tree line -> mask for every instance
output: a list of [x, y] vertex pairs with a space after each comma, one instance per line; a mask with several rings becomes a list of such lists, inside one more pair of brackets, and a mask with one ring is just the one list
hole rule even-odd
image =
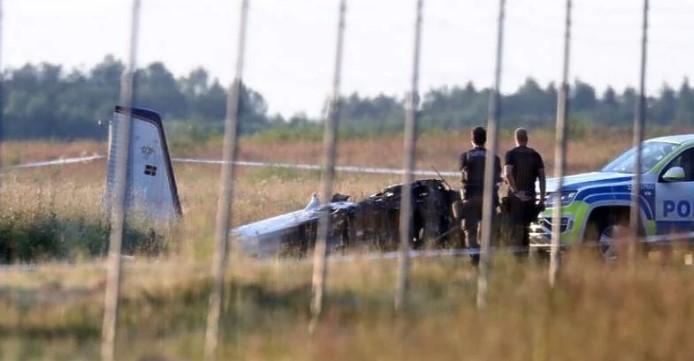
[[[59, 65], [44, 63], [36, 65], [32, 64], [4, 71], [1, 78], [4, 124], [4, 137], [10, 139], [32, 139], [43, 138], [66, 139], [89, 138], [103, 139], [106, 135], [105, 123], [118, 99], [120, 80], [125, 64], [111, 56], [107, 56], [98, 64], [86, 71], [65, 69]], [[225, 114], [227, 96], [225, 87], [206, 70], [200, 67], [177, 79], [162, 62], [154, 62], [138, 70], [135, 77], [136, 91], [136, 105], [157, 110], [168, 120], [215, 131], [221, 128]], [[460, 129], [483, 123], [486, 119], [489, 90], [469, 83], [464, 86], [442, 87], [429, 90], [421, 97], [420, 129]], [[571, 86], [569, 101], [572, 121], [617, 126], [630, 124], [633, 119], [637, 94], [633, 87], [618, 91], [610, 87], [600, 93], [590, 84], [577, 80]], [[389, 95], [363, 96], [355, 93], [342, 98], [341, 117], [343, 130], [365, 133], [377, 133], [402, 130], [405, 110], [403, 98]], [[557, 88], [551, 83], [544, 87], [529, 77], [514, 93], [502, 95], [503, 126], [553, 127], [555, 115]], [[251, 134], [274, 129], [304, 129], [320, 127], [320, 119], [312, 119], [301, 113], [287, 118], [269, 114], [267, 102], [261, 94], [245, 85], [241, 91], [240, 114], [242, 134]], [[686, 78], [676, 89], [665, 83], [657, 95], [649, 96], [647, 100], [649, 125], [672, 126], [688, 126], [694, 119], [694, 94]]]
[[[111, 115], [114, 107], [118, 102], [121, 76], [125, 68], [124, 63], [108, 55], [98, 64], [86, 72], [75, 69], [68, 72], [59, 65], [44, 63], [37, 65], [27, 64], [19, 68], [4, 71], [2, 81], [4, 112], [4, 136], [9, 139], [53, 138], [58, 139], [105, 138], [107, 130], [104, 125]], [[163, 63], [156, 62], [136, 71], [135, 77], [135, 105], [157, 110], [167, 119], [184, 120], [194, 123], [223, 123], [226, 107], [226, 89], [204, 69], [200, 68], [183, 77], [176, 78]], [[262, 95], [244, 86], [240, 104], [243, 132], [252, 133], [266, 128], [271, 120], [267, 115], [267, 105]]]

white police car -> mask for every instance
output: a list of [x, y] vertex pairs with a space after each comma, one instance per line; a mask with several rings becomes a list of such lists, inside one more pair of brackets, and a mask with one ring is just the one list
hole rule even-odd
[[[631, 194], [635, 149], [630, 149], [609, 163], [599, 171], [565, 177], [562, 189], [557, 191], [557, 181], [550, 179], [548, 183], [547, 209], [531, 227], [531, 246], [545, 248], [550, 245], [553, 206], [563, 207], [561, 223], [562, 245], [567, 245], [583, 242], [594, 242], [600, 244], [603, 251], [608, 254], [614, 251], [613, 235], [618, 226], [628, 224], [630, 210]], [[669, 235], [694, 232], [694, 134], [655, 138], [645, 141], [642, 148], [642, 183], [640, 201], [640, 208], [643, 227], [642, 231], [645, 242], [658, 242], [669, 239]]]

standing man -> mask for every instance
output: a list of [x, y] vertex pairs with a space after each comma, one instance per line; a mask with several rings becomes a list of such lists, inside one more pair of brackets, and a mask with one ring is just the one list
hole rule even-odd
[[[505, 178], [508, 184], [508, 207], [510, 226], [510, 237], [513, 246], [529, 247], [529, 225], [537, 216], [540, 211], [544, 210], [544, 202], [546, 191], [546, 180], [543, 160], [539, 153], [528, 147], [528, 131], [523, 128], [517, 128], [515, 132], [516, 147], [506, 153], [504, 170]], [[540, 199], [536, 205], [536, 190], [535, 181], [539, 181]]]
[[[484, 148], [486, 141], [486, 130], [482, 127], [477, 127], [472, 130], [471, 135], [473, 148], [468, 151], [460, 155], [459, 167], [462, 177], [462, 227], [465, 233], [466, 245], [469, 248], [479, 249], [478, 237], [479, 225], [482, 215], [483, 192], [484, 186], [484, 172], [486, 157], [486, 149]], [[500, 175], [501, 171], [500, 160], [498, 155], [495, 160], [495, 169], [494, 176], [495, 188], [493, 199], [494, 199], [495, 209], [498, 204], [498, 186], [501, 181]], [[472, 255], [473, 263], [477, 264], [479, 261], [479, 254]]]

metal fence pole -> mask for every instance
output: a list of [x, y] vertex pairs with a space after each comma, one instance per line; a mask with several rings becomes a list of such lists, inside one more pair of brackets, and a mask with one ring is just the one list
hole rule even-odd
[[645, 92], [647, 53], [648, 28], [649, 0], [643, 0], [641, 52], [639, 81], [640, 79], [639, 92], [635, 112], [633, 128], [633, 146], [636, 151], [636, 155], [634, 159], [634, 175], [632, 181], [632, 185], [630, 215], [630, 227], [627, 259], [629, 264], [633, 264], [636, 251], [636, 243], [640, 237], [641, 221], [640, 203], [641, 183], [642, 149], [642, 144], [644, 136], [644, 125], [646, 114], [646, 97]]
[[215, 252], [213, 257], [212, 272], [213, 280], [209, 301], [205, 339], [204, 353], [205, 360], [212, 360], [216, 359], [219, 338], [220, 320], [224, 289], [225, 278], [228, 262], [228, 247], [229, 227], [232, 216], [233, 188], [235, 164], [238, 151], [238, 134], [239, 122], [238, 115], [240, 96], [243, 87], [242, 78], [244, 62], [246, 36], [248, 17], [248, 0], [241, 0], [240, 17], [235, 77], [229, 86], [227, 97], [227, 103], [223, 149], [223, 163], [221, 169], [215, 231]]
[[566, 167], [566, 135], [567, 137], [566, 125], [568, 114], [568, 104], [567, 104], [569, 88], [568, 80], [570, 57], [571, 25], [572, 0], [566, 0], [564, 39], [562, 81], [558, 94], [557, 103], [555, 153], [555, 161], [554, 174], [557, 180], [557, 190], [555, 194], [552, 223], [551, 253], [549, 271], [549, 282], [551, 286], [554, 286], [559, 268], [559, 255], [561, 232], [562, 207], [560, 199], [561, 190], [563, 187], [564, 176]]
[[[339, 6], [337, 39], [335, 55], [333, 87], [324, 129], [324, 171], [320, 199], [322, 205], [329, 203], [333, 193], [333, 184], [335, 176], [335, 171], [337, 140], [337, 133], [340, 117], [340, 91], [346, 11], [346, 0], [340, 0]], [[312, 285], [313, 294], [311, 304], [312, 320], [309, 328], [310, 332], [314, 330], [322, 311], [325, 288], [325, 281], [327, 273], [327, 243], [329, 235], [331, 213], [329, 208], [323, 208], [321, 215], [314, 253], [314, 259]]]
[[488, 116], [488, 132], [487, 149], [485, 165], [481, 236], [481, 251], [478, 275], [476, 304], [478, 308], [486, 307], [486, 296], [487, 292], [490, 254], [494, 212], [494, 192], [496, 192], [495, 166], [498, 144], [498, 123], [500, 115], [500, 91], [502, 71], [503, 39], [506, 0], [500, 0], [499, 5], [495, 68], [494, 83], [490, 93]]
[[414, 170], [416, 159], [417, 122], [419, 102], [419, 75], [423, 10], [423, 0], [416, 0], [416, 11], [411, 88], [407, 101], [408, 105], [405, 122], [404, 137], [404, 166], [403, 184], [401, 192], [401, 207], [399, 223], [400, 241], [398, 260], [398, 271], [396, 283], [396, 290], [394, 304], [396, 310], [401, 310], [406, 306], [409, 281], [410, 258], [409, 253], [409, 244], [412, 239], [412, 184], [414, 180]]
[[101, 357], [103, 361], [113, 361], [115, 354], [115, 342], [117, 325], [121, 277], [121, 249], [125, 218], [125, 208], [127, 184], [127, 172], [130, 144], [132, 115], [130, 109], [133, 103], [134, 74], [136, 70], [141, 0], [132, 0], [131, 25], [129, 43], [129, 56], [127, 66], [122, 76], [120, 94], [120, 102], [126, 111], [126, 118], [116, 137], [118, 143], [114, 190], [110, 218], [110, 226], [109, 253], [107, 261], [107, 273], [102, 330]]
[[3, 39], [4, 34], [3, 27], [4, 21], [3, 2], [4, 1], [0, 0], [0, 169], [2, 169], [2, 152], [3, 148], [2, 144], [4, 139], [4, 84], [5, 80], [3, 71], [2, 62], [3, 49], [2, 48], [4, 44]]

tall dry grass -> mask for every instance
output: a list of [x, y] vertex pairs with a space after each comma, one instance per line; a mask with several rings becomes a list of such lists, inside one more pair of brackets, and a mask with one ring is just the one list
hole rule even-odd
[[[482, 311], [475, 308], [475, 272], [466, 259], [423, 259], [414, 261], [411, 300], [407, 313], [398, 317], [391, 309], [396, 261], [360, 261], [330, 264], [326, 312], [314, 337], [307, 334], [311, 267], [306, 262], [280, 261], [262, 264], [234, 257], [223, 316], [223, 339], [220, 359], [267, 360], [451, 360], [455, 359], [502, 360], [690, 360], [694, 352], [690, 330], [694, 315], [692, 271], [674, 263], [667, 266], [642, 261], [635, 273], [619, 266], [609, 266], [584, 257], [573, 258], [565, 265], [557, 288], [548, 288], [545, 265], [520, 263], [498, 254], [493, 267], [489, 306]], [[97, 358], [104, 271], [95, 264], [75, 266], [49, 265], [31, 273], [6, 271], [0, 291], [0, 305], [5, 311], [0, 319], [0, 348], [4, 359], [41, 359], [64, 360]], [[126, 261], [117, 356], [123, 360], [195, 360], [201, 358], [209, 281], [207, 265], [174, 261]]]

